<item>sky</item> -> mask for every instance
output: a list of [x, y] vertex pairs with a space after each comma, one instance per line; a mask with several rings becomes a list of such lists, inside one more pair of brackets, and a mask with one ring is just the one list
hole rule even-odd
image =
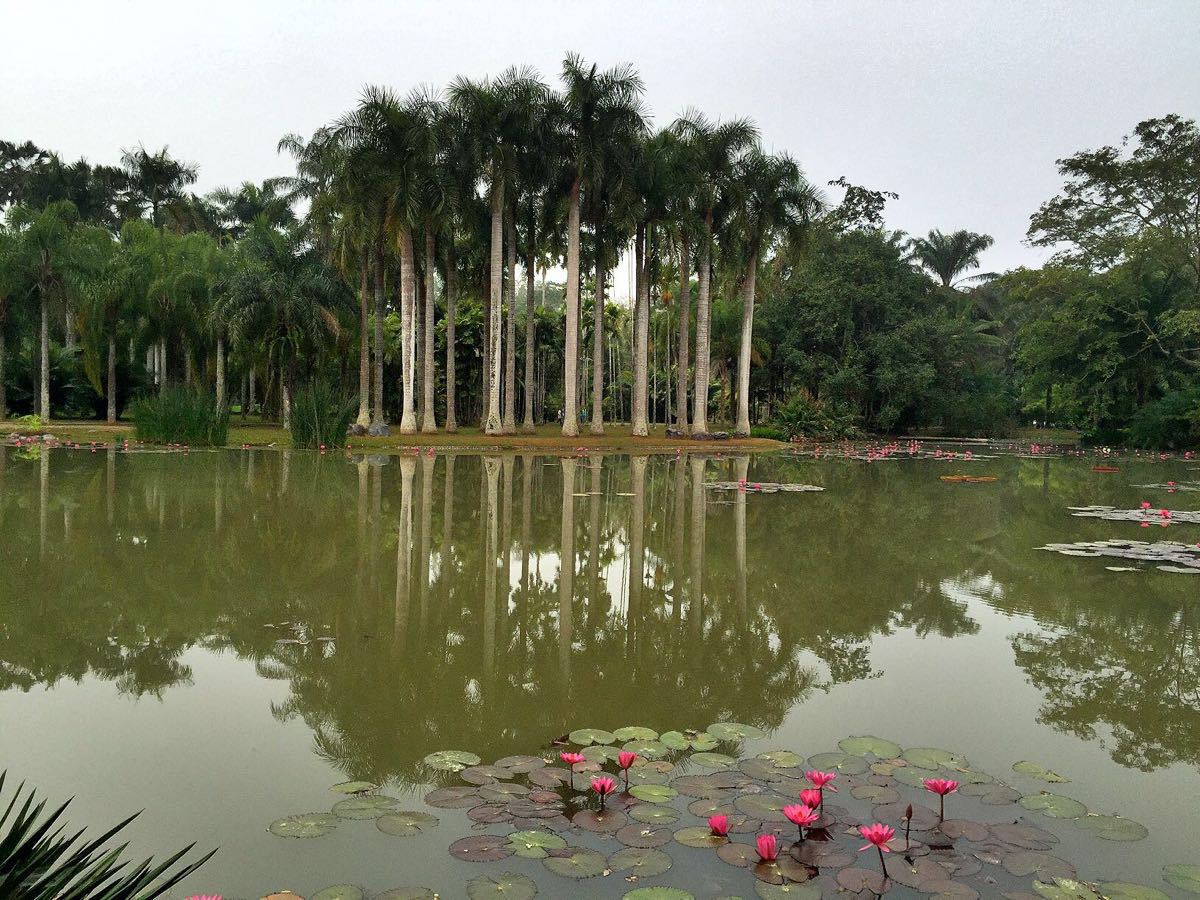
[[[356, 0], [207, 0], [203, 3], [127, 0], [110, 3], [0, 0], [0, 139], [33, 141], [68, 158], [114, 163], [123, 147], [162, 148], [200, 167], [199, 191], [291, 172], [290, 159], [275, 152], [278, 139], [289, 131], [307, 135], [353, 105], [365, 83], [387, 84], [403, 92], [418, 84], [445, 85], [456, 75], [487, 76], [516, 63], [531, 65], [556, 85], [563, 55], [571, 50], [604, 67], [628, 61], [640, 71], [655, 124], [664, 125], [690, 106], [714, 118], [750, 117], [759, 125], [766, 149], [789, 151], [818, 186], [838, 178], [901, 195], [887, 207], [888, 226], [914, 234], [962, 228], [991, 234], [996, 244], [982, 256], [982, 272], [1044, 262], [1049, 252], [1025, 244], [1029, 215], [1062, 186], [1054, 161], [1082, 149], [1118, 143], [1140, 120], [1173, 112], [1200, 119], [1200, 0], [1022, 0], [898, 0], [806, 2], [668, 0], [368, 2]], [[624, 264], [616, 275], [617, 294], [623, 294], [629, 268]]]

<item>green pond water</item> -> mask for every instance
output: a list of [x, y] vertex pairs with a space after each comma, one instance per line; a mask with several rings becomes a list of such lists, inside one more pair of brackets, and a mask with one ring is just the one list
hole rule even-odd
[[[178, 892], [253, 897], [286, 887], [308, 897], [331, 883], [359, 883], [369, 892], [417, 884], [460, 898], [470, 878], [509, 871], [535, 878], [542, 896], [619, 897], [636, 886], [677, 885], [700, 897], [755, 896], [755, 876], [704, 851], [671, 844], [672, 870], [630, 883], [619, 873], [572, 882], [525, 858], [477, 865], [450, 857], [448, 844], [474, 832], [466, 809], [431, 809], [422, 801], [436, 777], [421, 761], [436, 750], [466, 749], [488, 762], [510, 754], [557, 754], [549, 742], [575, 728], [703, 729], [717, 721], [749, 723], [766, 734], [725, 752], [742, 757], [777, 748], [812, 756], [850, 735], [875, 734], [905, 747], [945, 747], [1026, 795], [1047, 789], [1145, 824], [1150, 836], [1138, 842], [1112, 842], [1016, 805], [981, 808], [976, 798], [951, 796], [947, 809], [1050, 829], [1083, 879], [1143, 883], [1182, 897], [1161, 878], [1164, 864], [1200, 862], [1200, 577], [1158, 571], [1152, 564], [1037, 551], [1045, 543], [1110, 539], [1200, 541], [1200, 524], [1143, 529], [1133, 522], [1072, 517], [1069, 506], [1200, 508], [1200, 493], [1133, 486], [1200, 479], [1195, 462], [1119, 461], [1120, 473], [1094, 473], [1091, 458], [851, 461], [790, 457], [366, 457], [266, 450], [175, 453], [64, 450], [29, 453], [0, 449], [0, 765], [57, 801], [72, 795], [71, 821], [98, 828], [145, 807], [129, 832], [133, 854], [164, 854], [188, 843], [220, 852]], [[384, 835], [372, 821], [343, 821], [329, 834], [305, 841], [274, 836], [267, 825], [289, 814], [326, 811], [341, 798], [328, 787], [351, 778], [375, 782], [404, 809], [436, 813], [441, 824], [412, 838]], [[824, 493], [743, 494], [703, 487], [738, 479], [819, 484]], [[1052, 786], [1011, 771], [1028, 759], [1071, 779]], [[622, 844], [588, 832], [570, 841], [612, 853]], [[945, 484], [940, 474], [998, 475], [993, 484]], [[1032, 881], [1001, 872], [995, 893]]]

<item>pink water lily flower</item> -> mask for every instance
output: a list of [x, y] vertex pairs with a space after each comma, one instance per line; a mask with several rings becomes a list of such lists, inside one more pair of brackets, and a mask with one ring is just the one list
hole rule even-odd
[[591, 784], [591, 789], [600, 797], [601, 809], [604, 810], [606, 797], [615, 791], [616, 787], [615, 781], [610, 777], [605, 776], [592, 779]]
[[1141, 509], [1145, 510], [1149, 510], [1151, 507], [1151, 503], [1148, 501], [1142, 501], [1140, 505]]
[[756, 839], [756, 849], [760, 858], [764, 862], [772, 862], [777, 859], [779, 854], [777, 838], [771, 834], [761, 834]]
[[618, 754], [618, 765], [623, 769], [627, 770], [632, 766], [638, 757], [638, 754], [628, 751], [623, 751]]
[[820, 805], [821, 799], [821, 792], [817, 789], [813, 788], [809, 788], [800, 791], [799, 796], [800, 801], [806, 806], [814, 808]]
[[[821, 789], [830, 784], [837, 776], [837, 772], [826, 772], [815, 770], [805, 771], [805, 776], [816, 788]], [[831, 790], [836, 792], [836, 788], [830, 787]]]
[[859, 853], [873, 846], [877, 849], [884, 877], [888, 878], [883, 853], [891, 851], [887, 844], [896, 836], [893, 828], [881, 823], [875, 823], [869, 826], [859, 826], [859, 833], [869, 842], [859, 849]]
[[953, 780], [936, 778], [924, 779], [924, 786], [926, 790], [939, 796], [940, 803], [939, 820], [944, 820], [944, 808], [945, 796], [956, 791], [958, 787], [958, 782]]
[[782, 813], [800, 829], [800, 840], [804, 839], [804, 828], [813, 826], [819, 819], [818, 813], [808, 805], [794, 804], [783, 807]]
[[581, 753], [564, 751], [559, 754], [562, 760], [572, 767], [577, 764], [584, 762], [586, 758]]
[[728, 835], [728, 820], [726, 815], [722, 814], [716, 814], [707, 819], [711, 834], [724, 837]]

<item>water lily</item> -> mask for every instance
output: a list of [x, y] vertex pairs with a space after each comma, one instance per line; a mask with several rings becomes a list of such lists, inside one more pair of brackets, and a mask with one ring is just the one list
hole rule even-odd
[[569, 765], [572, 769], [577, 764], [584, 762], [586, 758], [581, 753], [564, 751], [559, 754], [561, 759]]
[[774, 862], [778, 857], [778, 843], [776, 837], [771, 834], [759, 834], [756, 839], [756, 849], [761, 861], [766, 862]]
[[808, 805], [794, 804], [783, 807], [782, 813], [800, 829], [800, 840], [804, 840], [804, 828], [813, 826], [819, 819], [818, 813]]
[[728, 835], [728, 819], [726, 815], [722, 814], [716, 814], [708, 818], [708, 824], [712, 835], [723, 837]]
[[1151, 503], [1148, 501], [1142, 501], [1139, 507], [1143, 510], [1149, 510], [1151, 507]]
[[623, 751], [618, 754], [618, 765], [624, 771], [625, 777], [625, 785], [627, 791], [629, 787], [629, 770], [637, 759], [639, 754], [628, 751]]
[[807, 780], [815, 786], [820, 794], [818, 806], [823, 809], [823, 793], [826, 787], [833, 792], [837, 792], [837, 788], [830, 783], [837, 777], [837, 772], [825, 772], [817, 770], [810, 770], [804, 773]]
[[939, 820], [944, 820], [944, 800], [946, 795], [955, 792], [958, 787], [958, 782], [953, 780], [936, 778], [924, 779], [924, 785], [926, 790], [938, 795], [940, 801]]
[[611, 778], [606, 776], [592, 779], [591, 784], [591, 789], [600, 797], [601, 810], [605, 809], [605, 801], [607, 796], [615, 791], [616, 787], [616, 782]]
[[821, 792], [813, 787], [800, 791], [799, 796], [800, 802], [811, 808], [815, 808], [819, 806], [821, 801]]
[[884, 877], [888, 878], [883, 853], [891, 852], [887, 844], [896, 836], [893, 828], [881, 823], [875, 823], [868, 826], [859, 826], [859, 833], [869, 842], [859, 849], [859, 853], [873, 846], [877, 849]]

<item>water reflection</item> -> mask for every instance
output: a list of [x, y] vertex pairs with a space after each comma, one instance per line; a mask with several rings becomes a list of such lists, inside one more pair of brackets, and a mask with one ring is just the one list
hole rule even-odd
[[[495, 456], [342, 456], [270, 451], [142, 454], [0, 453], [0, 689], [23, 689], [91, 676], [111, 680], [121, 694], [162, 698], [194, 677], [181, 655], [194, 645], [252, 660], [259, 677], [287, 683], [287, 697], [271, 709], [276, 719], [306, 722], [318, 753], [352, 778], [420, 780], [419, 762], [430, 750], [460, 746], [490, 756], [529, 751], [572, 727], [646, 723], [663, 729], [732, 718], [772, 729], [813, 691], [861, 679], [905, 678], [872, 662], [879, 639], [900, 633], [952, 638], [980, 630], [970, 604], [979, 601], [1025, 620], [1012, 640], [1014, 660], [1041, 693], [1040, 721], [1084, 739], [1111, 730], [1113, 759], [1139, 769], [1200, 760], [1200, 646], [1183, 579], [1143, 577], [1137, 603], [1113, 592], [1103, 568], [1037, 554], [1029, 548], [1067, 533], [1100, 536], [1108, 525], [1064, 519], [1063, 506], [1104, 490], [1083, 466], [1006, 459], [995, 490], [947, 490], [914, 467], [855, 467], [781, 459]], [[712, 492], [705, 482], [750, 476], [825, 483], [826, 494], [759, 496]], [[958, 672], [954, 691], [986, 693], [970, 672]]]

